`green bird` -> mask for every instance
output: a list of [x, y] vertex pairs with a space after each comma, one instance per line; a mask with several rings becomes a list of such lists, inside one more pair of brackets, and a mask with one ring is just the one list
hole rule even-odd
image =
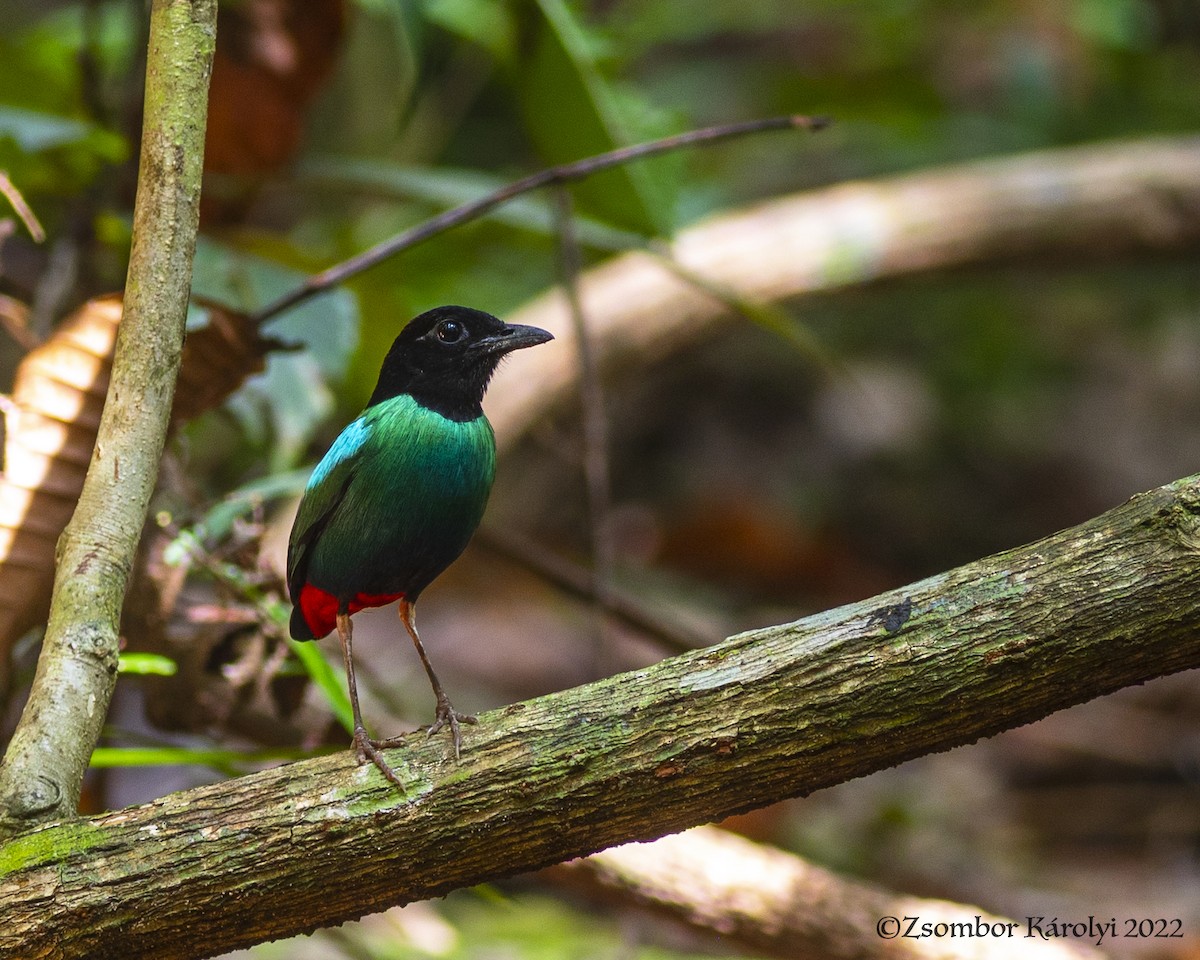
[[361, 609], [398, 602], [399, 615], [429, 677], [438, 707], [429, 735], [449, 726], [457, 759], [461, 751], [460, 723], [475, 723], [475, 717], [455, 711], [425, 653], [415, 625], [414, 606], [421, 592], [461, 554], [482, 518], [495, 473], [495, 440], [481, 404], [488, 382], [505, 354], [552, 340], [551, 334], [539, 328], [505, 323], [486, 312], [459, 306], [442, 306], [415, 317], [396, 338], [383, 363], [377, 384], [363, 413], [343, 430], [310, 476], [289, 540], [287, 579], [293, 610], [289, 630], [295, 640], [313, 640], [338, 630], [354, 719], [353, 745], [360, 764], [370, 759], [386, 777], [402, 789], [403, 785], [379, 752], [404, 740], [372, 740], [364, 726], [358, 700], [352, 654], [352, 614]]

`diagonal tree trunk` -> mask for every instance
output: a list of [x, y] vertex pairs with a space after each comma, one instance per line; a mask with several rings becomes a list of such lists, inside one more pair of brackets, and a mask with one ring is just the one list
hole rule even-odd
[[713, 648], [681, 655], [651, 667], [488, 713], [468, 732], [462, 765], [453, 763], [441, 740], [420, 740], [388, 757], [409, 786], [407, 800], [347, 751], [172, 795], [153, 803], [34, 830], [0, 847], [0, 958], [193, 958], [334, 924], [380, 909], [553, 863], [627, 841], [647, 839], [863, 775], [917, 756], [969, 742], [1113, 690], [1200, 664], [1200, 480], [1198, 475], [1149, 492], [1080, 526], [884, 594], [792, 623], [744, 633]]

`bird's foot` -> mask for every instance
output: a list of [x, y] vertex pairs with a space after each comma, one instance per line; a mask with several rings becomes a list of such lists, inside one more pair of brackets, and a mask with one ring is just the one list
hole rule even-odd
[[401, 734], [381, 740], [375, 739], [371, 740], [372, 745], [378, 749], [394, 749], [400, 747], [407, 746], [407, 740], [408, 734]]
[[431, 737], [446, 726], [450, 727], [453, 743], [456, 762], [461, 759], [461, 732], [460, 725], [464, 723], [473, 725], [477, 723], [477, 716], [461, 713], [455, 710], [447, 697], [441, 694], [438, 698], [434, 723], [427, 728], [427, 737]]
[[373, 763], [383, 776], [400, 790], [402, 794], [406, 792], [405, 786], [396, 773], [383, 757], [381, 750], [389, 741], [376, 741], [371, 739], [364, 728], [359, 727], [354, 731], [353, 742], [353, 747], [359, 765], [369, 762]]

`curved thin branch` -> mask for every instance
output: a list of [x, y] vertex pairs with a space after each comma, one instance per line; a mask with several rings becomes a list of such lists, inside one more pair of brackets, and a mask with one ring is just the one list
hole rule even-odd
[[710, 635], [653, 608], [649, 601], [615, 584], [609, 584], [602, 596], [597, 593], [591, 569], [545, 547], [529, 537], [510, 529], [501, 529], [486, 522], [476, 533], [472, 543], [525, 570], [571, 597], [594, 604], [608, 616], [656, 642], [668, 652], [678, 653], [709, 646], [720, 641], [720, 634]]
[[0, 847], [0, 957], [193, 958], [341, 922], [370, 912], [636, 840], [644, 840], [857, 777], [923, 754], [976, 740], [1116, 689], [1200, 664], [1200, 475], [1149, 492], [1081, 526], [884, 594], [792, 623], [741, 634], [714, 648], [684, 654], [647, 668], [488, 713], [467, 734], [462, 764], [454, 763], [443, 739], [419, 739], [388, 757], [409, 787], [405, 800], [369, 765], [358, 767], [349, 751], [171, 795], [149, 804], [34, 830]]
[[361, 253], [308, 278], [304, 283], [252, 315], [252, 322], [260, 324], [328, 289], [338, 285], [402, 251], [409, 249], [461, 224], [469, 222], [522, 195], [548, 186], [570, 184], [610, 168], [682, 148], [699, 146], [759, 133], [787, 129], [818, 131], [829, 125], [829, 118], [798, 115], [786, 115], [702, 128], [652, 141], [636, 144], [538, 171], [471, 202], [460, 205], [398, 234]]

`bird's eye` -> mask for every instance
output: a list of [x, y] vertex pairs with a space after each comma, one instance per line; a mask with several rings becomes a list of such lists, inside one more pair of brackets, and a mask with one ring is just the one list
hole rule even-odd
[[450, 344], [461, 341], [466, 335], [466, 329], [460, 322], [453, 320], [443, 320], [435, 327], [435, 335], [440, 342]]

